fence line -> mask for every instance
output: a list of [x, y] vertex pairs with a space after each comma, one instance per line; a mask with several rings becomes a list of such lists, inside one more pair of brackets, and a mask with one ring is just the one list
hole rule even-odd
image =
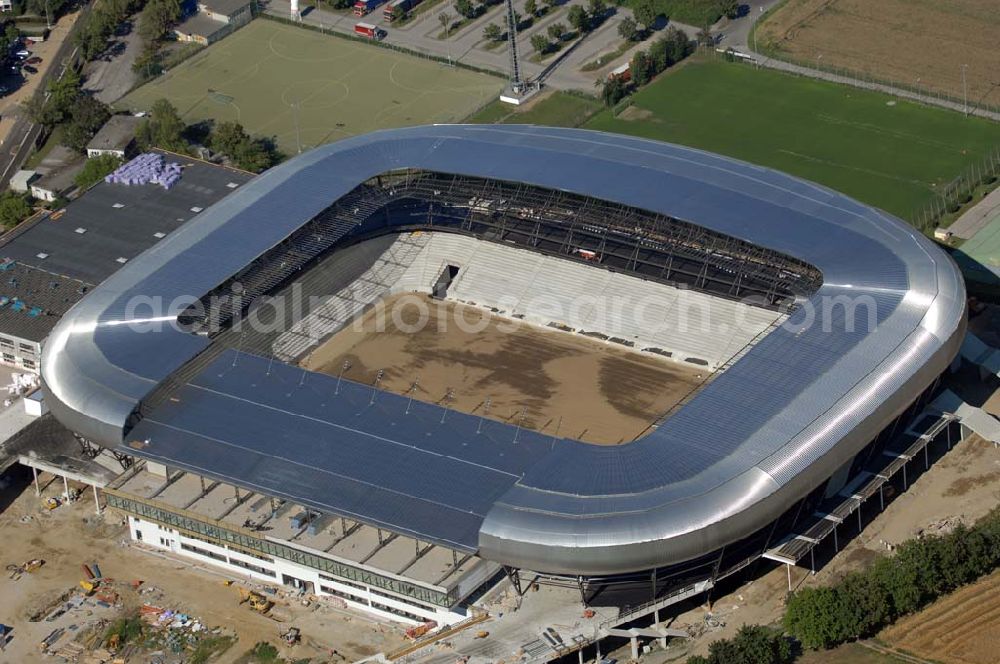
[[923, 87], [902, 80], [879, 77], [875, 74], [823, 63], [821, 59], [807, 59], [793, 56], [766, 46], [758, 46], [758, 50], [754, 53], [757, 57], [763, 57], [814, 70], [854, 80], [860, 85], [880, 85], [894, 88], [918, 95], [969, 107], [969, 111], [982, 110], [996, 113], [1000, 111], [1000, 105], [987, 103], [983, 97], [978, 102], [972, 99], [966, 99], [934, 89], [928, 86]]
[[414, 50], [381, 41], [345, 33], [301, 21], [295, 21], [287, 18], [264, 12], [259, 17], [272, 21], [310, 30], [343, 39], [359, 43], [367, 44], [409, 55], [435, 61], [439, 63], [505, 79], [505, 75], [493, 70], [469, 64], [451, 59]]
[[921, 231], [930, 232], [939, 225], [940, 221], [945, 215], [956, 212], [964, 205], [972, 201], [976, 190], [981, 186], [994, 184], [1000, 176], [1000, 145], [992, 148], [986, 156], [971, 165], [937, 192], [935, 198], [927, 204], [914, 210], [909, 221]]

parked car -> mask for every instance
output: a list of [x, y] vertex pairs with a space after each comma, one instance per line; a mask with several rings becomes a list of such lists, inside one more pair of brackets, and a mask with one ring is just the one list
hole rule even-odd
[[37, 56], [35, 56], [27, 59], [25, 62], [32, 65], [39, 64], [42, 62], [42, 58]]
[[22, 59], [23, 59], [27, 58], [31, 56], [31, 52], [23, 49], [16, 52], [15, 55]]
[[26, 65], [22, 68], [26, 71], [32, 74], [34, 74], [38, 73], [38, 70], [34, 67], [30, 65]]

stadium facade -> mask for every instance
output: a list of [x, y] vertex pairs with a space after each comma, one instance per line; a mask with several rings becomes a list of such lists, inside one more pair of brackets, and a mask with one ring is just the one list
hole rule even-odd
[[[317, 148], [248, 183], [116, 273], [69, 311], [51, 335], [41, 361], [49, 408], [64, 425], [89, 440], [164, 467], [303, 506], [311, 514], [348, 518], [388, 533], [485, 561], [476, 579], [500, 565], [578, 579], [625, 579], [688, 567], [718, 571], [728, 546], [732, 556], [756, 555], [780, 533], [775, 524], [804, 499], [842, 486], [865, 449], [931, 387], [957, 354], [965, 329], [965, 291], [954, 262], [910, 226], [835, 192], [770, 170], [683, 147], [587, 131], [528, 127], [433, 126], [378, 132]], [[442, 418], [439, 407], [358, 385], [288, 365], [295, 352], [275, 353], [275, 335], [235, 328], [247, 308], [294, 283], [351, 281], [365, 265], [365, 246], [415, 231], [462, 236], [633, 278], [773, 312], [774, 322], [720, 359], [710, 361], [649, 345], [638, 330], [625, 344], [706, 367], [712, 378], [633, 443], [615, 446], [590, 445], [456, 412]], [[454, 605], [474, 590], [467, 580], [436, 606]], [[337, 272], [338, 255], [362, 266]], [[412, 288], [432, 292], [442, 284], [435, 278]]]

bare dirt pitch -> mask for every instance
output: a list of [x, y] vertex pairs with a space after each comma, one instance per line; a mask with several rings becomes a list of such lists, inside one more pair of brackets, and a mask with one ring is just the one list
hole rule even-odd
[[970, 104], [981, 102], [994, 107], [1000, 106], [1000, 50], [997, 46], [1000, 23], [996, 0], [938, 0], [934, 2], [916, 2], [904, 0], [789, 0], [760, 24], [757, 32], [758, 48], [775, 47], [780, 57], [787, 57], [810, 66], [842, 67], [931, 93], [943, 93], [960, 100], [963, 96], [962, 65], [967, 65], [966, 82]]
[[[448, 406], [463, 412], [483, 415], [487, 398], [490, 402], [488, 417], [547, 433], [604, 445], [628, 442], [643, 434], [654, 421], [702, 383], [708, 372], [565, 332], [546, 329], [494, 316], [482, 309], [453, 302], [440, 302], [421, 295], [405, 294], [386, 299], [383, 307], [372, 308], [360, 319], [339, 332], [312, 353], [302, 363], [306, 368], [338, 376], [346, 360], [350, 365], [343, 377], [372, 385], [380, 368], [384, 371], [380, 387], [396, 393], [407, 393], [416, 381], [415, 399], [444, 405], [449, 389], [454, 394]], [[420, 325], [422, 311], [427, 312], [426, 324]]]
[[997, 646], [1000, 642], [1000, 572], [995, 572], [938, 600], [923, 611], [903, 619], [879, 635], [882, 640], [905, 652], [946, 664], [992, 664], [997, 662]]

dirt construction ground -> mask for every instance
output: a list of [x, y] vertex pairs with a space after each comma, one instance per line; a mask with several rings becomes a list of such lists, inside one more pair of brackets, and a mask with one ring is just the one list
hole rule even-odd
[[995, 107], [1000, 105], [1000, 49], [997, 45], [1000, 32], [1000, 13], [995, 0], [789, 0], [763, 21], [757, 32], [758, 47], [766, 52], [768, 45], [804, 65], [846, 68], [931, 93], [943, 93], [960, 100], [963, 96], [962, 65], [967, 65], [966, 80], [970, 104], [982, 102]]
[[1000, 570], [976, 583], [963, 588], [945, 597], [919, 613], [904, 619], [879, 635], [881, 640], [903, 651], [944, 664], [994, 664], [998, 658], [997, 648], [1000, 643]]
[[[343, 377], [371, 385], [382, 368], [381, 388], [406, 394], [418, 380], [413, 398], [444, 405], [472, 414], [481, 414], [536, 430], [600, 444], [616, 444], [636, 439], [658, 418], [699, 384], [704, 371], [561, 331], [545, 329], [493, 316], [484, 309], [407, 294], [385, 300], [386, 316], [373, 307], [359, 322], [345, 328], [313, 353], [302, 363], [309, 369], [338, 375], [346, 360], [350, 365]], [[422, 310], [428, 312], [427, 324], [418, 325]], [[384, 331], [379, 332], [379, 320], [384, 320]], [[449, 391], [454, 395], [450, 402], [445, 398]], [[469, 325], [458, 325], [458, 316]]]
[[[96, 517], [92, 495], [88, 487], [78, 502], [63, 505], [50, 512], [41, 507], [43, 498], [62, 494], [62, 481], [42, 474], [43, 496], [37, 497], [24, 468], [15, 484], [0, 492], [0, 565], [19, 564], [37, 557], [46, 561], [38, 571], [12, 579], [9, 571], [0, 575], [0, 623], [13, 628], [5, 650], [0, 650], [0, 664], [20, 664], [61, 660], [41, 653], [38, 645], [53, 629], [64, 628], [66, 633], [57, 643], [56, 650], [100, 618], [112, 620], [145, 603], [183, 612], [199, 619], [209, 629], [217, 626], [238, 638], [235, 644], [214, 662], [231, 663], [261, 640], [279, 645], [278, 633], [291, 624], [302, 629], [302, 643], [291, 648], [280, 645], [281, 656], [291, 660], [310, 657], [315, 664], [349, 662], [383, 651], [390, 651], [404, 643], [401, 626], [390, 623], [379, 623], [335, 607], [312, 602], [308, 608], [292, 597], [273, 596], [278, 607], [292, 619], [282, 625], [239, 604], [239, 589], [252, 587], [245, 580], [201, 567], [191, 561], [165, 557], [131, 543], [120, 516], [106, 509], [104, 516]], [[116, 579], [122, 606], [100, 607], [93, 598], [54, 621], [30, 622], [29, 617], [52, 605], [63, 593], [75, 589], [83, 576], [80, 564], [97, 562], [104, 576]], [[177, 656], [155, 658], [148, 650], [128, 658], [128, 662], [177, 662]], [[127, 584], [136, 579], [144, 581], [138, 593]], [[223, 586], [225, 580], [235, 581], [231, 587]]]

